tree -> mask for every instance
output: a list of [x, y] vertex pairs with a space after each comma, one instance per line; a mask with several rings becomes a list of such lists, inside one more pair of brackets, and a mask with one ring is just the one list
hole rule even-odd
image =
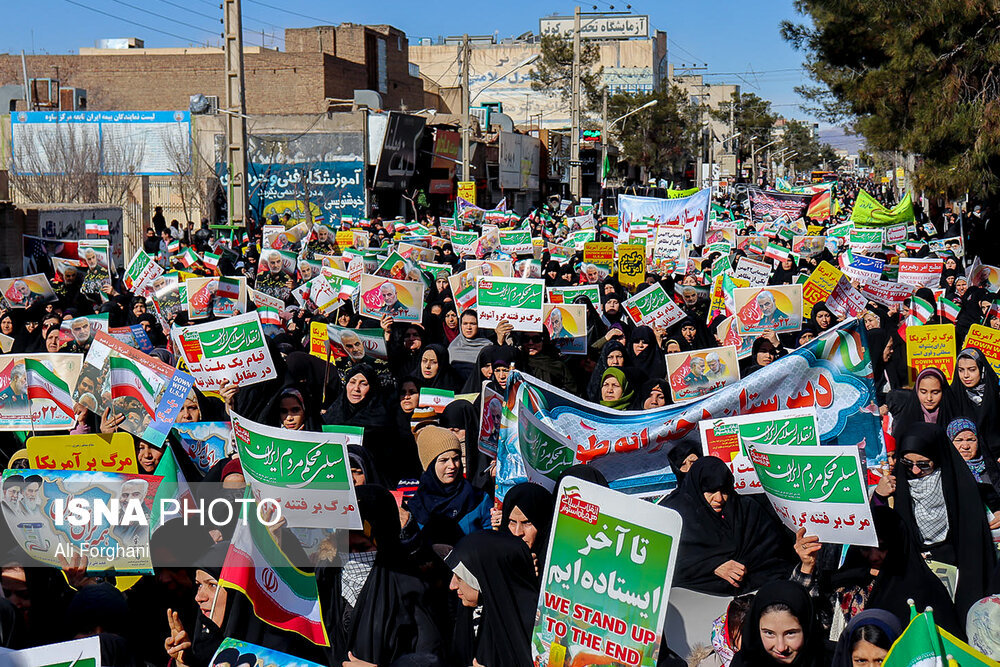
[[[564, 35], [544, 35], [541, 39], [540, 57], [531, 72], [533, 90], [551, 95], [559, 95], [568, 105], [571, 101], [572, 90], [573, 42], [571, 37]], [[592, 70], [599, 60], [599, 49], [597, 44], [590, 40], [581, 40], [581, 110], [596, 110], [601, 103], [601, 91], [603, 68]]]
[[839, 161], [832, 147], [825, 143], [820, 143], [813, 133], [812, 129], [808, 124], [795, 120], [790, 120], [786, 122], [784, 133], [781, 140], [775, 147], [779, 151], [786, 149], [789, 153], [794, 152], [798, 153], [792, 158], [788, 158], [784, 161], [794, 163], [797, 167], [808, 170], [824, 167], [831, 168]]
[[753, 93], [741, 93], [734, 92], [730, 101], [720, 103], [719, 108], [710, 111], [713, 118], [722, 122], [729, 123], [732, 117], [734, 132], [740, 135], [738, 143], [739, 148], [737, 158], [741, 163], [750, 157], [751, 145], [759, 148], [772, 141], [774, 124], [780, 117], [772, 111], [770, 101], [761, 98]]
[[609, 121], [619, 117], [653, 100], [657, 101], [657, 105], [629, 116], [609, 132], [616, 136], [625, 158], [644, 169], [647, 175], [672, 175], [683, 170], [684, 164], [694, 153], [697, 145], [701, 127], [698, 108], [690, 103], [688, 95], [676, 86], [645, 93], [617, 93], [609, 97], [608, 104]]
[[975, 196], [996, 196], [1000, 187], [1000, 39], [1000, 12], [993, 0], [937, 0], [932, 3], [900, 3], [887, 0], [796, 0], [796, 8], [810, 19], [811, 26], [782, 22], [782, 37], [807, 55], [806, 67], [820, 86], [804, 91], [828, 118], [849, 119], [874, 151], [905, 151], [923, 157], [914, 176], [916, 185], [955, 196], [968, 191]]

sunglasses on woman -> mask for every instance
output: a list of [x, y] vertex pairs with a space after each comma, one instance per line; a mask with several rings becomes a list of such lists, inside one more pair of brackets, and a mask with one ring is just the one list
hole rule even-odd
[[905, 468], [910, 469], [914, 467], [918, 468], [920, 471], [925, 472], [929, 470], [933, 467], [933, 461], [913, 461], [904, 457], [901, 462]]

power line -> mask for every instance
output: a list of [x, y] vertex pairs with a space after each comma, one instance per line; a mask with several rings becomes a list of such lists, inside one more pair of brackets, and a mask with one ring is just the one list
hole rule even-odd
[[200, 31], [212, 33], [214, 31], [203, 28], [205, 27], [178, 20], [162, 14], [157, 13], [129, 3], [122, 0], [111, 0], [116, 3], [150, 15], [151, 16], [175, 23], [187, 27], [195, 29]]
[[334, 25], [336, 24], [328, 19], [319, 18], [294, 11], [287, 8], [272, 5], [256, 0], [246, 0], [247, 2], [274, 10], [319, 22], [325, 25]]
[[133, 25], [158, 33], [166, 35], [192, 43], [201, 43], [202, 40], [183, 36], [163, 30], [121, 17], [117, 15], [97, 9], [88, 5], [72, 0], [64, 0], [71, 4], [96, 13]]

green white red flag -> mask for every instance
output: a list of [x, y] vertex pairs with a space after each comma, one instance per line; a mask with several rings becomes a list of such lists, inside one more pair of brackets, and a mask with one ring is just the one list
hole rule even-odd
[[110, 371], [111, 393], [112, 400], [121, 397], [131, 397], [136, 399], [142, 404], [144, 409], [149, 416], [153, 416], [155, 411], [155, 389], [147, 380], [140, 366], [127, 357], [114, 356], [110, 357]]
[[70, 416], [74, 415], [72, 396], [68, 384], [60, 378], [41, 361], [29, 358], [24, 359], [27, 383], [27, 391], [29, 398], [34, 399], [38, 398], [51, 400], [61, 410]]

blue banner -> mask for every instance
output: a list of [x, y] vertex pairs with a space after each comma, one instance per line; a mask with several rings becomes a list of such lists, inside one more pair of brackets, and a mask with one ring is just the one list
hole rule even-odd
[[[329, 224], [338, 224], [342, 216], [349, 216], [357, 219], [366, 217], [366, 191], [364, 177], [364, 164], [360, 158], [337, 161], [313, 162], [297, 164], [266, 164], [254, 162], [248, 164], [249, 206], [260, 218], [268, 218], [272, 215], [282, 216], [288, 210], [294, 220], [304, 220], [307, 206], [312, 211], [313, 219]], [[223, 188], [227, 188], [229, 181], [226, 167], [219, 162], [216, 167]]]
[[[552, 479], [571, 461], [590, 463], [604, 474], [614, 488], [629, 493], [665, 492], [676, 484], [666, 454], [675, 444], [700, 441], [698, 426], [700, 420], [796, 408], [815, 408], [822, 444], [859, 446], [870, 468], [886, 462], [886, 450], [874, 393], [863, 325], [854, 318], [734, 384], [728, 385], [697, 401], [645, 411], [617, 411], [581, 399], [515, 370], [511, 375], [500, 430], [498, 453], [497, 493], [501, 498], [508, 488], [541, 472]], [[535, 420], [519, 420], [522, 411], [530, 411]], [[532, 421], [545, 428], [529, 428]], [[525, 459], [533, 470], [525, 470]]]

